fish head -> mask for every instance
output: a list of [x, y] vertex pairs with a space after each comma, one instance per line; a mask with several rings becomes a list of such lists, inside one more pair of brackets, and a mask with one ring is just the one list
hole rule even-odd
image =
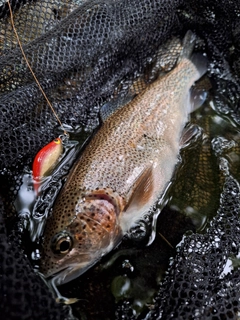
[[122, 198], [115, 195], [105, 190], [96, 190], [84, 194], [77, 202], [69, 204], [70, 209], [63, 206], [67, 202], [61, 200], [57, 202], [52, 215], [47, 222], [43, 240], [41, 260], [40, 263], [40, 272], [44, 275], [46, 279], [53, 278], [56, 285], [64, 284], [74, 279], [83, 273], [98, 261], [104, 255], [115, 247], [122, 237], [122, 231], [119, 223], [118, 218], [122, 204]]

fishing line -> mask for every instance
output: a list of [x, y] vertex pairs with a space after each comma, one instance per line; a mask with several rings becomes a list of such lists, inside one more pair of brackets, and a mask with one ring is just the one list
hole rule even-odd
[[37, 84], [40, 90], [48, 104], [52, 111], [55, 117], [59, 123], [64, 132], [65, 137], [66, 136], [69, 136], [68, 132], [65, 130], [58, 116], [50, 102], [45, 93], [37, 78], [32, 69], [25, 54], [22, 46], [17, 31], [15, 27], [11, 5], [9, 0], [7, 0], [8, 6], [9, 6], [10, 16], [11, 23], [18, 43], [23, 56], [25, 60], [27, 65], [33, 76], [33, 77]]

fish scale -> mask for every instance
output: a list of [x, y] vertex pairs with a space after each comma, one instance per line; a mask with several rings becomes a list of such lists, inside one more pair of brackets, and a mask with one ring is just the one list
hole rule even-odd
[[178, 158], [180, 146], [180, 140], [183, 129], [188, 120], [188, 115], [192, 110], [190, 90], [195, 81], [199, 79], [206, 71], [206, 59], [202, 56], [194, 57], [192, 63], [191, 56], [194, 45], [194, 35], [189, 31], [184, 40], [183, 53], [176, 67], [166, 75], [156, 80], [130, 102], [113, 112], [106, 118], [101, 127], [85, 149], [71, 171], [66, 182], [59, 195], [54, 206], [52, 214], [47, 223], [44, 234], [42, 260], [40, 268], [45, 277], [50, 278], [54, 288], [58, 285], [74, 279], [85, 271], [119, 243], [122, 237], [154, 204], [160, 195], [163, 194], [172, 177]]
[[[106, 120], [99, 132], [90, 143], [79, 163], [75, 168], [71, 176], [71, 185], [75, 185], [75, 187], [84, 186], [87, 191], [95, 188], [108, 187], [118, 191], [124, 197], [132, 184], [132, 179], [129, 184], [126, 183], [132, 171], [136, 168], [144, 168], [149, 161], [154, 161], [156, 150], [160, 150], [165, 148], [166, 142], [172, 131], [175, 130], [175, 122], [179, 122], [179, 113], [173, 108], [168, 107], [177, 104], [176, 95], [172, 95], [172, 99], [168, 99], [174, 91], [174, 86], [177, 81], [176, 76], [180, 67], [188, 68], [186, 74], [197, 72], [195, 68], [190, 61], [184, 61], [185, 66], [180, 65], [179, 67], [166, 77], [166, 85], [163, 85], [164, 79], [155, 82], [144, 92], [138, 96], [133, 101], [117, 111], [114, 115]], [[181, 132], [187, 120], [187, 112], [185, 112], [183, 123], [180, 128], [175, 134], [176, 144], [178, 144]], [[159, 104], [168, 109], [166, 114], [159, 108]], [[175, 77], [175, 81], [171, 84], [167, 78]], [[172, 123], [166, 122], [165, 118], [170, 118]], [[123, 157], [124, 161], [119, 161], [119, 157]], [[183, 75], [181, 71], [179, 78], [182, 79]], [[168, 98], [167, 104], [164, 101]], [[189, 66], [193, 69], [189, 71]], [[138, 146], [143, 146], [143, 148], [138, 148]], [[151, 98], [151, 104], [148, 103]], [[158, 116], [161, 111], [161, 117]], [[179, 97], [177, 91], [177, 98]], [[158, 124], [160, 128], [158, 131]]]

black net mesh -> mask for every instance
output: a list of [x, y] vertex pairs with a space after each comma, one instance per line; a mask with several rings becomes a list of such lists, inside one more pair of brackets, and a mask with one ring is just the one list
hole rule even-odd
[[[239, 227], [239, 156], [240, 52], [240, 1], [222, 0], [101, 0], [31, 1], [11, 0], [11, 4], [16, 28], [26, 55], [38, 79], [62, 122], [72, 130], [81, 127], [83, 131], [90, 133], [98, 124], [98, 111], [104, 102], [128, 93], [136, 79], [145, 77], [158, 53], [166, 56], [165, 44], [174, 37], [182, 39], [188, 29], [195, 32], [199, 38], [196, 46], [198, 50], [206, 52], [209, 60], [208, 76], [211, 80], [210, 103], [202, 110], [193, 115], [192, 120], [203, 128], [202, 138], [182, 153], [183, 165], [176, 175], [171, 194], [171, 200], [158, 219], [156, 239], [151, 246], [145, 248], [144, 228], [133, 230], [113, 256], [111, 277], [105, 269], [106, 259], [69, 286], [63, 286], [62, 291], [68, 296], [82, 299], [72, 307], [76, 318], [143, 319], [234, 319], [240, 318], [239, 257], [240, 232]], [[0, 193], [1, 197], [0, 226], [1, 255], [0, 266], [1, 318], [6, 319], [74, 319], [70, 308], [56, 304], [44, 282], [34, 272], [29, 260], [24, 254], [31, 252], [27, 232], [17, 222], [17, 214], [14, 204], [26, 168], [30, 167], [37, 152], [61, 132], [54, 116], [38, 88], [23, 58], [11, 26], [8, 4], [2, 1], [0, 9], [0, 143]], [[184, 233], [190, 229], [193, 233], [184, 237], [176, 252], [160, 235], [164, 236], [173, 247], [178, 244]], [[131, 288], [120, 294], [118, 288], [129, 283]], [[225, 272], [226, 265], [231, 267], [229, 272]], [[143, 221], [147, 226], [152, 221]], [[203, 216], [208, 218], [203, 224]]]
[[239, 272], [224, 274], [224, 268], [226, 265], [226, 260], [230, 261], [238, 253], [239, 247], [239, 187], [239, 183], [230, 176], [225, 181], [223, 193], [220, 198], [220, 208], [209, 229], [205, 235], [195, 235], [187, 237], [184, 242], [178, 249], [177, 254], [166, 279], [163, 284], [156, 299], [158, 303], [154, 310], [149, 315], [149, 319], [159, 317], [177, 319], [186, 319], [186, 315], [190, 315], [187, 319], [235, 319], [239, 310], [240, 297], [239, 282]]

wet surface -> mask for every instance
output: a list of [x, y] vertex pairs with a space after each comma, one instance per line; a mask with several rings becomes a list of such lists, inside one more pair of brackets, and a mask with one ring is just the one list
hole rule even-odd
[[[149, 311], [154, 303], [154, 299], [172, 259], [176, 253], [175, 247], [182, 239], [183, 235], [188, 235], [195, 232], [204, 234], [207, 230], [212, 219], [216, 214], [219, 204], [219, 198], [223, 187], [224, 175], [229, 174], [229, 170], [239, 180], [240, 153], [239, 148], [239, 128], [231, 119], [213, 109], [213, 102], [208, 100], [201, 108], [191, 115], [191, 122], [198, 125], [202, 128], [202, 134], [181, 151], [181, 161], [178, 165], [171, 185], [164, 199], [164, 205], [160, 203], [134, 228], [125, 236], [121, 244], [93, 267], [80, 277], [58, 288], [65, 297], [80, 299], [72, 306], [75, 316], [84, 319], [110, 319], [114, 318], [116, 307], [127, 301], [132, 313], [142, 319]], [[50, 208], [55, 197], [50, 185], [46, 183], [46, 191], [42, 193], [51, 195], [49, 204]], [[36, 203], [27, 206], [29, 211], [33, 208], [31, 219], [36, 215], [39, 198]], [[39, 257], [39, 248], [38, 245], [33, 259], [35, 265]], [[25, 184], [29, 185], [29, 173], [23, 177]], [[78, 139], [83, 141], [87, 136], [79, 134]], [[45, 197], [43, 202], [46, 206], [49, 198]], [[228, 171], [222, 170], [225, 162]], [[154, 239], [152, 243], [148, 245], [150, 237]], [[238, 256], [231, 258], [238, 262]], [[69, 150], [77, 148], [69, 145]], [[25, 197], [20, 188], [21, 197]], [[53, 179], [52, 185], [57, 186]], [[66, 158], [65, 164], [70, 160]], [[57, 178], [61, 180], [61, 174]], [[49, 211], [44, 209], [43, 213]], [[39, 232], [41, 236], [42, 227]], [[32, 240], [36, 240], [35, 236]]]

